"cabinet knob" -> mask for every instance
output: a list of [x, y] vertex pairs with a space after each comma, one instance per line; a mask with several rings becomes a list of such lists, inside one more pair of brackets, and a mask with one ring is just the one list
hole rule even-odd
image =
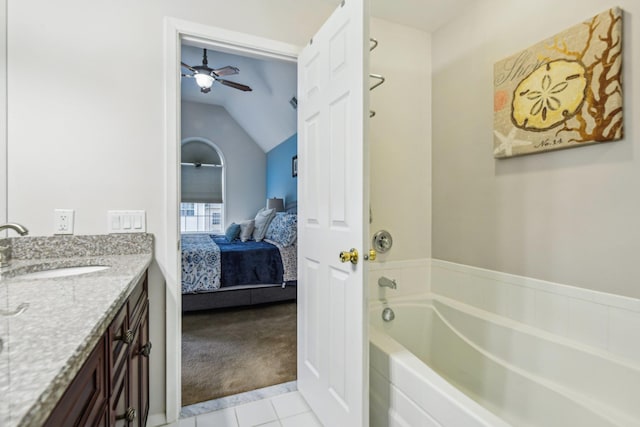
[[116, 420], [125, 420], [129, 422], [131, 422], [135, 420], [136, 416], [136, 411], [133, 407], [129, 407], [123, 415], [116, 416]]
[[122, 335], [117, 336], [116, 335], [115, 340], [123, 341], [126, 344], [131, 344], [133, 341], [134, 337], [134, 333], [132, 330], [128, 330]]
[[151, 350], [152, 346], [152, 342], [148, 342], [141, 348], [139, 354], [140, 354], [145, 357], [149, 357]]

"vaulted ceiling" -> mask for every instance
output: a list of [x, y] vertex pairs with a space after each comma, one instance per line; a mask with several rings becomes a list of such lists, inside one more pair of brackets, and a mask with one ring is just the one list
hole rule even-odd
[[[296, 95], [297, 85], [296, 63], [273, 60], [265, 60], [246, 57], [216, 51], [207, 50], [209, 68], [215, 69], [230, 65], [239, 68], [240, 72], [236, 75], [226, 76], [222, 78], [250, 86], [253, 90], [248, 93], [215, 82], [209, 93], [202, 93], [193, 78], [182, 78], [181, 87], [183, 100], [222, 106], [266, 153], [296, 132], [296, 111], [288, 101]], [[182, 61], [191, 66], [202, 64], [203, 49], [198, 47], [182, 45]]]

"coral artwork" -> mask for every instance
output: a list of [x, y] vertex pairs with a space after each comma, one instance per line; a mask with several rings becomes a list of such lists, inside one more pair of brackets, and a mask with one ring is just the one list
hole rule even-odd
[[623, 138], [622, 85], [622, 11], [618, 8], [613, 8], [586, 21], [499, 62], [494, 65], [494, 157], [503, 158], [617, 140]]

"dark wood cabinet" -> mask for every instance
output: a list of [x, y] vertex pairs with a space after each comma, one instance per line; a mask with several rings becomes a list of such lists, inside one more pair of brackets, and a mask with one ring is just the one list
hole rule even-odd
[[151, 346], [149, 341], [148, 304], [148, 290], [147, 277], [145, 273], [102, 337], [81, 369], [69, 386], [46, 422], [45, 426], [87, 426], [122, 427], [145, 426], [149, 408], [149, 357]]
[[130, 357], [129, 388], [129, 401], [131, 406], [137, 409], [137, 422], [135, 419], [132, 425], [142, 427], [146, 424], [149, 407], [149, 364], [148, 360], [151, 349], [151, 345], [148, 334], [148, 302], [144, 308], [136, 332]]
[[44, 425], [54, 427], [88, 425], [86, 426], [102, 425], [99, 421], [105, 413], [106, 398], [108, 391], [106, 379], [105, 340], [103, 336], [98, 343], [83, 366], [67, 389], [56, 407]]

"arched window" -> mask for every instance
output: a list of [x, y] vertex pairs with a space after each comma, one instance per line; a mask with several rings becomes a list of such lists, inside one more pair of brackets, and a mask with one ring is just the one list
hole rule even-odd
[[188, 138], [181, 143], [181, 203], [180, 216], [182, 233], [207, 233], [222, 234], [224, 229], [224, 158], [218, 147], [209, 140], [202, 138]]

